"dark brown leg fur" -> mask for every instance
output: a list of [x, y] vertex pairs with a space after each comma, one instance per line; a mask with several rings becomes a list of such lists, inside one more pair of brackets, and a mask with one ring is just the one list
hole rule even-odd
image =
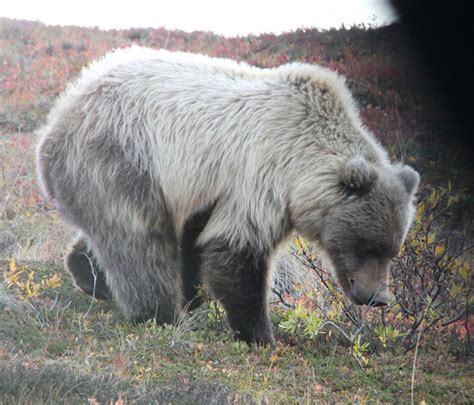
[[274, 339], [268, 313], [267, 294], [267, 282], [268, 272], [267, 255], [249, 248], [236, 251], [224, 243], [216, 240], [209, 243], [203, 247], [202, 260], [202, 272], [204, 280], [209, 286], [213, 296], [221, 301], [226, 311], [230, 325], [238, 339], [251, 343], [255, 343], [265, 345], [274, 343]]
[[99, 299], [106, 300], [111, 299], [111, 294], [109, 289], [107, 286], [104, 274], [99, 268], [91, 252], [87, 248], [84, 240], [81, 238], [74, 243], [65, 259], [65, 267], [73, 277], [76, 286], [85, 293]]
[[199, 292], [200, 283], [201, 253], [201, 249], [196, 245], [196, 241], [202, 231], [208, 222], [214, 207], [210, 207], [209, 209], [199, 212], [194, 215], [186, 222], [183, 233], [181, 245], [181, 250], [183, 267], [183, 271], [182, 275], [183, 279], [184, 296], [186, 301], [186, 306], [188, 310], [192, 310], [198, 307], [202, 304], [202, 298]]

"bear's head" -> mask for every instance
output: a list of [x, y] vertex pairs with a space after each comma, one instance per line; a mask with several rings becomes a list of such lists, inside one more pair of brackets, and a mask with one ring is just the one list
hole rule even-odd
[[355, 304], [377, 306], [387, 304], [390, 298], [389, 287], [390, 262], [399, 252], [413, 218], [414, 208], [414, 198], [420, 179], [419, 174], [409, 166], [393, 166], [388, 164], [382, 167], [371, 164], [362, 157], [356, 157], [342, 165], [338, 174], [339, 188], [343, 196], [338, 203], [329, 210], [319, 231], [318, 240], [330, 262], [333, 273], [345, 292]]

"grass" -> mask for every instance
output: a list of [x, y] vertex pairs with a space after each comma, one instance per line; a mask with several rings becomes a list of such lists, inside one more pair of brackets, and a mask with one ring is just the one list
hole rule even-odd
[[[60, 267], [48, 263], [27, 262], [16, 264], [28, 272], [33, 272], [38, 283], [56, 274], [61, 274], [61, 285], [56, 288], [41, 289], [36, 297], [21, 301], [17, 299], [18, 286], [4, 286], [0, 317], [0, 403], [94, 403], [113, 403], [122, 400], [126, 403], [147, 403], [155, 401], [167, 403], [233, 403], [258, 403], [263, 400], [273, 403], [386, 403], [409, 402], [413, 355], [401, 356], [387, 351], [371, 355], [367, 364], [363, 369], [354, 361], [346, 344], [335, 331], [310, 339], [284, 332], [278, 325], [282, 319], [281, 310], [273, 307], [273, 321], [278, 341], [276, 348], [251, 347], [232, 340], [228, 331], [218, 319], [210, 319], [206, 305], [192, 316], [199, 322], [160, 326], [152, 322], [135, 326], [124, 320], [113, 303], [95, 301], [76, 290]], [[474, 397], [474, 376], [472, 364], [459, 362], [447, 355], [423, 349], [419, 356], [415, 389], [415, 403], [469, 403]], [[9, 271], [9, 262], [3, 260], [1, 267], [3, 276]]]

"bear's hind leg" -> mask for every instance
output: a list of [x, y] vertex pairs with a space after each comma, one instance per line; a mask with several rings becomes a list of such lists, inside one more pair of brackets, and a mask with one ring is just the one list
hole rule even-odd
[[77, 287], [85, 293], [99, 299], [106, 300], [111, 299], [111, 294], [106, 282], [104, 273], [100, 269], [94, 256], [90, 249], [87, 248], [85, 241], [82, 237], [78, 237], [70, 248], [70, 250], [65, 259], [65, 267], [72, 276]]
[[226, 311], [230, 325], [238, 339], [243, 340], [249, 343], [265, 344], [275, 344], [268, 312], [267, 294], [268, 290], [268, 263], [267, 256], [261, 252], [257, 252], [250, 247], [242, 249], [233, 249], [224, 242], [217, 240], [208, 242], [203, 248], [202, 259], [202, 277], [209, 286], [213, 296], [221, 301]]
[[98, 247], [97, 257], [100, 265], [106, 270], [107, 283], [115, 299], [127, 318], [136, 323], [154, 319], [160, 324], [166, 323], [171, 324], [176, 322], [183, 308], [185, 300], [183, 294], [181, 275], [181, 262], [178, 246], [172, 232], [166, 229], [137, 234], [115, 231], [101, 240], [95, 240], [93, 245]]

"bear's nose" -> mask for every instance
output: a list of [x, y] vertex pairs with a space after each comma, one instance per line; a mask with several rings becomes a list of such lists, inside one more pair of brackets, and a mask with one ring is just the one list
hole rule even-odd
[[372, 296], [369, 300], [368, 305], [372, 307], [386, 306], [388, 304], [387, 300], [384, 299], [376, 296]]

